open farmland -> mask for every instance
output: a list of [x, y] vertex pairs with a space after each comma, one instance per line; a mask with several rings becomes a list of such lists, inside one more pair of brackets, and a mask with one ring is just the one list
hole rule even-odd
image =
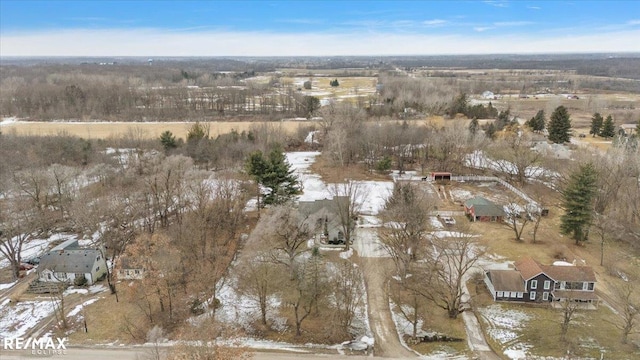
[[[19, 121], [15, 122], [5, 122], [1, 128], [3, 132], [9, 133], [14, 132], [18, 135], [34, 135], [39, 136], [56, 135], [64, 133], [90, 139], [102, 139], [120, 136], [133, 133], [138, 134], [145, 138], [158, 138], [162, 132], [169, 130], [178, 138], [186, 138], [186, 134], [194, 122], [148, 122], [144, 123], [122, 122], [36, 122]], [[229, 133], [233, 130], [239, 132], [248, 131], [254, 127], [265, 124], [282, 129], [288, 133], [293, 133], [301, 126], [315, 124], [314, 122], [289, 120], [278, 122], [252, 122], [248, 121], [240, 122], [204, 122], [209, 126], [210, 136], [215, 137], [221, 134]]]

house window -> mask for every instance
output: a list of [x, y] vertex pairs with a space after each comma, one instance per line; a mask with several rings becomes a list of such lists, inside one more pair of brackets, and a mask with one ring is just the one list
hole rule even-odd
[[551, 285], [551, 281], [547, 280], [545, 280], [544, 283], [544, 288], [545, 290], [549, 290]]
[[498, 291], [496, 296], [499, 297], [503, 297], [503, 292], [502, 291]]
[[548, 292], [544, 292], [543, 295], [543, 301], [548, 301], [549, 295], [549, 293]]
[[535, 300], [536, 298], [536, 293], [537, 292], [534, 291], [530, 292], [530, 294], [529, 299], [531, 300]]
[[565, 281], [561, 281], [560, 284], [560, 288], [561, 290], [565, 290], [566, 288], [566, 283]]
[[99, 271], [100, 270], [100, 266], [98, 266], [97, 268], [96, 266], [96, 271]]
[[593, 282], [589, 282], [588, 285], [588, 290], [593, 291], [594, 289], [594, 284]]
[[52, 279], [52, 274], [51, 273], [47, 273], [47, 279], [50, 280]]
[[135, 275], [139, 275], [140, 274], [140, 270], [136, 270], [138, 269], [134, 270]]
[[511, 298], [516, 298], [517, 294], [516, 292], [511, 292], [510, 295]]
[[517, 294], [517, 298], [521, 299], [523, 298], [523, 294], [522, 292], [518, 292]]
[[531, 280], [531, 289], [537, 289], [537, 280]]

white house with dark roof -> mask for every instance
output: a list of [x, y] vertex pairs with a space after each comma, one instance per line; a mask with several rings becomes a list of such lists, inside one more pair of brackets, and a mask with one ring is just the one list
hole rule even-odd
[[107, 271], [107, 265], [102, 251], [98, 249], [93, 249], [79, 248], [77, 239], [70, 239], [55, 247], [41, 257], [37, 270], [38, 280], [42, 282], [66, 282], [73, 284], [77, 282], [82, 282], [80, 278], [84, 277], [87, 285], [91, 285], [106, 275]]

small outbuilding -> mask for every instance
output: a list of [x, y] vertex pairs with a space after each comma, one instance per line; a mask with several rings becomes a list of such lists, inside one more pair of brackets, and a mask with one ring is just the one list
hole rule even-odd
[[430, 176], [432, 181], [450, 181], [452, 176], [452, 173], [448, 172], [431, 172]]
[[492, 202], [482, 197], [475, 197], [464, 202], [464, 211], [471, 221], [494, 222], [502, 222], [506, 214], [505, 213], [503, 207], [499, 206]]

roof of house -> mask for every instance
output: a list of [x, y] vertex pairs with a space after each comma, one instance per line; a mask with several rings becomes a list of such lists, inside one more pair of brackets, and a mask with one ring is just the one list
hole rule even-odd
[[49, 270], [54, 272], [75, 273], [84, 273], [91, 272], [97, 258], [102, 253], [98, 250], [92, 249], [80, 249], [78, 250], [61, 250], [51, 251], [43, 255], [38, 266], [38, 271]]
[[557, 281], [578, 282], [596, 282], [595, 274], [592, 268], [587, 266], [558, 266], [549, 265], [545, 266], [542, 266], [542, 270], [548, 275], [552, 278]]
[[51, 249], [51, 251], [66, 250], [79, 249], [78, 240], [74, 238], [65, 241]]
[[528, 256], [515, 262], [515, 267], [522, 275], [525, 280], [528, 280], [542, 273], [543, 273], [555, 281], [561, 281], [574, 282], [579, 281], [596, 282], [595, 274], [592, 268], [587, 266], [567, 266], [541, 265]]
[[512, 270], [489, 270], [488, 275], [495, 290], [498, 291], [525, 292], [524, 281], [521, 275], [518, 271]]
[[298, 208], [299, 212], [305, 216], [309, 216], [317, 213], [324, 209], [329, 212], [333, 214], [337, 213], [336, 206], [336, 202], [343, 201], [348, 201], [348, 196], [337, 196], [332, 199], [326, 199], [311, 201], [300, 201], [298, 204]]
[[528, 280], [544, 272], [543, 271], [540, 265], [536, 261], [529, 257], [525, 257], [515, 262], [514, 265], [517, 271], [519, 271], [522, 276], [523, 280]]
[[469, 208], [473, 208], [476, 216], [506, 216], [503, 208], [486, 199], [482, 197], [475, 197], [470, 199], [469, 199], [464, 202], [465, 207]]

